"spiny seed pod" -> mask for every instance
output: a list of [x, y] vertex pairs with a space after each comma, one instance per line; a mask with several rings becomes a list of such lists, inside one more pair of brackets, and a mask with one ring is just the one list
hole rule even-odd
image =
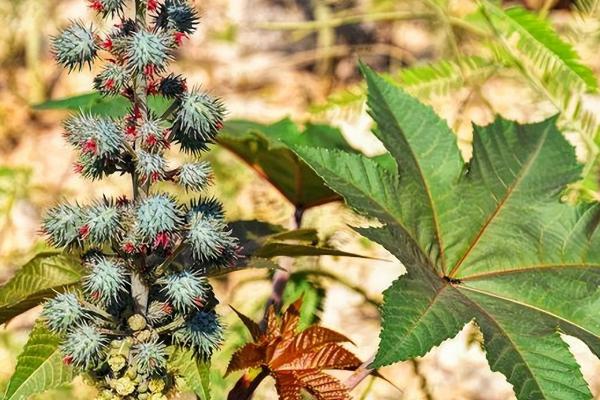
[[133, 346], [132, 351], [134, 364], [136, 365], [139, 372], [143, 374], [153, 374], [165, 369], [167, 360], [166, 344], [156, 341], [152, 341], [145, 343], [140, 343]]
[[166, 0], [159, 8], [158, 12], [154, 17], [155, 25], [160, 28], [190, 34], [194, 32], [199, 21], [199, 18], [195, 10], [184, 0]]
[[99, 75], [96, 76], [94, 80], [94, 88], [103, 95], [118, 95], [126, 88], [131, 78], [131, 76], [125, 68], [115, 63], [108, 63]]
[[122, 127], [115, 121], [109, 118], [81, 114], [71, 118], [64, 124], [67, 140], [85, 154], [89, 154], [97, 157], [116, 156], [124, 149], [125, 139]]
[[105, 199], [88, 208], [85, 213], [84, 222], [84, 226], [87, 226], [87, 234], [85, 238], [95, 245], [101, 245], [112, 240], [116, 239], [122, 235], [124, 231], [121, 223], [122, 215], [122, 209]]
[[183, 271], [167, 275], [158, 282], [164, 286], [161, 291], [167, 298], [176, 310], [184, 313], [199, 308], [204, 305], [204, 298], [208, 290], [208, 283], [205, 278], [200, 277], [189, 271]]
[[108, 338], [95, 327], [88, 324], [82, 324], [71, 329], [68, 333], [60, 348], [65, 357], [65, 361], [79, 368], [88, 369], [96, 365], [104, 359], [104, 350], [108, 342]]
[[183, 164], [179, 169], [177, 176], [177, 182], [187, 190], [198, 191], [203, 191], [211, 181], [212, 174], [210, 164], [205, 162], [198, 162], [196, 163], [191, 163]]
[[176, 342], [184, 346], [192, 348], [198, 355], [206, 359], [210, 358], [212, 354], [220, 345], [223, 339], [223, 329], [217, 315], [214, 311], [198, 311], [188, 320], [187, 320], [183, 327], [177, 330], [173, 333], [173, 337]]
[[161, 194], [148, 197], [141, 201], [137, 209], [136, 216], [136, 233], [147, 240], [153, 240], [159, 233], [177, 230], [184, 221], [180, 207], [173, 198], [165, 194]]
[[142, 122], [137, 130], [137, 132], [140, 136], [143, 148], [148, 151], [158, 151], [162, 149], [166, 141], [165, 134], [165, 130], [162, 126], [160, 120], [153, 118], [149, 118]]
[[84, 132], [91, 126], [95, 123], [93, 116], [83, 113], [71, 117], [64, 121], [63, 126], [65, 131], [64, 136], [68, 143], [75, 147], [79, 147], [85, 140]]
[[85, 292], [94, 300], [99, 302], [100, 304], [107, 305], [117, 300], [120, 294], [126, 292], [128, 281], [128, 275], [122, 262], [117, 259], [111, 259], [101, 256], [93, 256], [87, 263], [90, 273], [84, 277], [82, 286]]
[[58, 36], [52, 38], [52, 49], [58, 63], [71, 70], [76, 69], [81, 69], [85, 63], [91, 67], [92, 62], [96, 56], [99, 48], [94, 30], [91, 25], [88, 29], [82, 22], [77, 21], [72, 23], [72, 25], [66, 29]]
[[191, 247], [192, 255], [196, 260], [203, 261], [207, 261], [215, 258], [219, 256], [228, 243], [232, 241], [231, 235], [231, 231], [227, 230], [226, 224], [220, 219], [211, 217], [198, 213], [189, 213], [189, 227], [186, 238]]
[[240, 253], [240, 248], [237, 239], [233, 238], [233, 240], [226, 245], [221, 252], [218, 257], [206, 260], [196, 260], [193, 265], [192, 268], [199, 273], [205, 275], [213, 271], [221, 270], [235, 266], [243, 257]]
[[109, 15], [112, 17], [115, 15], [122, 15], [125, 7], [125, 0], [90, 0], [90, 7], [100, 13], [105, 17]]
[[143, 150], [138, 150], [136, 153], [137, 158], [136, 165], [136, 171], [143, 182], [148, 181], [153, 183], [164, 179], [167, 166], [165, 160], [162, 155], [150, 153]]
[[174, 44], [174, 39], [167, 35], [159, 32], [155, 33], [146, 31], [139, 31], [127, 38], [126, 45], [126, 59], [128, 71], [142, 73], [146, 71], [148, 67], [154, 68], [158, 71], [162, 71], [172, 59], [172, 47]]
[[85, 210], [76, 204], [73, 205], [66, 203], [54, 207], [47, 212], [42, 222], [42, 230], [48, 236], [48, 240], [51, 245], [55, 247], [61, 247], [71, 245], [79, 241], [80, 237], [79, 228], [83, 225]]
[[206, 150], [209, 144], [213, 143], [218, 132], [222, 127], [225, 110], [221, 101], [212, 97], [207, 94], [195, 89], [190, 92], [183, 93], [178, 100], [178, 104], [172, 129], [172, 134], [175, 141], [179, 143], [183, 151], [194, 153]]
[[74, 167], [75, 171], [81, 174], [82, 176], [93, 180], [100, 179], [104, 176], [107, 176], [117, 171], [116, 165], [122, 160], [118, 157], [111, 158], [109, 157], [104, 158], [96, 156], [90, 153], [81, 153]]
[[152, 301], [148, 307], [147, 314], [146, 316], [150, 324], [154, 326], [164, 321], [169, 318], [173, 315], [173, 307], [168, 302], [158, 301]]
[[64, 333], [72, 326], [82, 321], [85, 317], [85, 313], [75, 295], [71, 293], [63, 293], [58, 295], [54, 298], [49, 300], [45, 303], [41, 316], [45, 319], [48, 328], [55, 333]]
[[185, 79], [180, 75], [176, 75], [172, 73], [166, 77], [161, 80], [159, 87], [159, 92], [164, 96], [168, 98], [174, 98], [179, 96], [183, 94], [187, 89], [187, 84]]
[[207, 218], [224, 219], [224, 212], [223, 207], [221, 203], [218, 199], [211, 197], [207, 198], [196, 199], [192, 200], [189, 207], [190, 215], [200, 214]]

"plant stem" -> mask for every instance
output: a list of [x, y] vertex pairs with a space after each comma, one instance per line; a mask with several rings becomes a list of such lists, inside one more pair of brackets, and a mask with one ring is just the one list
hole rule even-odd
[[[264, 315], [260, 325], [262, 329], [266, 323], [267, 311], [272, 304], [278, 312], [281, 307], [284, 291], [291, 274], [289, 271], [293, 263], [293, 259], [289, 257], [282, 258], [282, 263], [285, 263], [287, 268], [280, 269], [275, 272], [272, 279], [272, 292], [268, 301], [267, 302]], [[300, 207], [296, 207], [294, 214], [294, 228], [297, 229], [301, 227], [304, 214], [304, 209]]]
[[105, 320], [110, 321], [114, 320], [114, 317], [100, 308], [84, 300], [81, 300], [81, 301], [85, 308], [86, 308], [90, 311], [104, 318]]
[[[147, 310], [149, 290], [142, 278], [141, 274], [146, 264], [144, 255], [139, 260], [138, 271], [133, 272], [131, 278], [131, 288], [136, 312], [145, 316]], [[134, 75], [134, 108], [138, 109], [143, 117], [147, 117], [146, 95], [147, 85], [146, 78], [141, 74]], [[141, 29], [147, 29], [146, 20], [146, 3], [142, 0], [135, 0], [135, 21], [139, 24]], [[139, 200], [141, 196], [147, 194], [140, 190], [139, 180], [136, 171], [131, 171], [134, 201]]]
[[371, 374], [375, 370], [369, 367], [374, 359], [376, 355], [373, 355], [368, 359], [352, 373], [352, 375], [343, 383], [348, 389], [350, 391], [354, 389], [361, 382]]
[[252, 379], [248, 373], [245, 373], [237, 382], [233, 389], [230, 391], [227, 400], [248, 400], [252, 398], [253, 394], [256, 389], [260, 384], [269, 374], [268, 369], [262, 368], [260, 372], [257, 376]]

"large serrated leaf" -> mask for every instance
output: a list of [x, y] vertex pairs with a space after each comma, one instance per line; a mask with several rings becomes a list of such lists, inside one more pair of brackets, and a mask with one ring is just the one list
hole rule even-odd
[[303, 146], [294, 150], [335, 190], [339, 192], [354, 209], [377, 218], [386, 225], [382, 228], [361, 230], [364, 235], [380, 243], [405, 264], [408, 274], [399, 278], [385, 293], [380, 347], [373, 366], [377, 367], [422, 355], [445, 339], [452, 337], [469, 321], [474, 320], [483, 332], [486, 355], [492, 369], [503, 373], [512, 384], [518, 399], [591, 399], [592, 395], [573, 356], [558, 334], [562, 332], [582, 339], [596, 355], [600, 354], [600, 232], [600, 208], [597, 203], [573, 206], [561, 202], [561, 195], [567, 184], [579, 179], [581, 168], [576, 161], [574, 150], [555, 126], [555, 118], [534, 124], [522, 125], [501, 119], [488, 126], [475, 128], [472, 160], [466, 164], [462, 159], [453, 134], [441, 118], [402, 90], [392, 86], [365, 66], [363, 70], [369, 87], [369, 109], [379, 128], [374, 132], [394, 157], [399, 169], [397, 176], [373, 167], [364, 157]]
[[0, 323], [4, 323], [15, 316], [36, 306], [56, 293], [64, 291], [75, 285], [80, 281], [83, 271], [80, 260], [76, 258], [55, 252], [48, 252], [37, 255], [23, 266], [4, 286], [0, 287]]
[[75, 375], [71, 367], [66, 366], [62, 360], [62, 356], [58, 348], [60, 340], [57, 336], [48, 331], [40, 321], [35, 326], [23, 351], [18, 357], [16, 369], [8, 383], [3, 400], [25, 400], [38, 393], [64, 385], [72, 381]]

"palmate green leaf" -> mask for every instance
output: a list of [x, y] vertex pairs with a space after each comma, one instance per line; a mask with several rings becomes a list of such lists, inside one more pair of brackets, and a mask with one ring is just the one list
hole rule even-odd
[[173, 353], [170, 359], [170, 366], [178, 371], [178, 372], [183, 378], [187, 385], [197, 396], [201, 400], [211, 400], [210, 379], [210, 362], [199, 360], [194, 356], [192, 351], [187, 350], [180, 348], [172, 348]]
[[565, 186], [579, 178], [581, 168], [576, 161], [574, 150], [555, 127], [555, 118], [526, 126], [500, 119], [487, 127], [475, 127], [472, 159], [468, 164], [462, 160], [453, 134], [441, 118], [402, 90], [394, 87], [365, 67], [363, 71], [369, 84], [369, 110], [377, 124], [375, 133], [394, 157], [398, 165], [398, 173], [390, 174], [363, 157], [319, 148], [299, 147], [295, 151], [358, 212], [379, 218], [385, 227], [359, 230], [363, 235], [383, 245], [407, 267], [407, 274], [399, 278], [384, 294], [383, 323], [380, 346], [373, 367], [378, 367], [425, 354], [444, 340], [455, 336], [465, 324], [474, 321], [482, 330], [487, 358], [492, 369], [505, 375], [519, 399], [592, 399], [591, 394], [575, 360], [560, 336], [560, 332], [575, 336], [584, 341], [596, 355], [600, 354], [600, 231], [600, 209], [597, 204], [570, 205], [559, 201]]
[[55, 252], [48, 252], [37, 255], [23, 266], [4, 286], [0, 287], [0, 323], [4, 323], [10, 319], [38, 305], [58, 292], [62, 292], [79, 283], [83, 273], [81, 262], [76, 258]]
[[42, 322], [37, 322], [22, 353], [18, 356], [16, 370], [8, 382], [3, 400], [25, 400], [36, 394], [50, 389], [57, 388], [72, 381], [75, 375], [71, 367], [67, 366], [63, 363], [59, 347], [60, 339], [49, 331]]

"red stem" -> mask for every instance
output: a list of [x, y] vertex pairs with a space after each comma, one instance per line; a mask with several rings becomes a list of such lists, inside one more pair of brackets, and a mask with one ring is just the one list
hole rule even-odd
[[269, 374], [269, 369], [263, 368], [259, 374], [253, 379], [246, 373], [237, 381], [235, 385], [229, 393], [227, 400], [249, 400], [252, 398], [253, 394], [256, 389], [260, 384]]

